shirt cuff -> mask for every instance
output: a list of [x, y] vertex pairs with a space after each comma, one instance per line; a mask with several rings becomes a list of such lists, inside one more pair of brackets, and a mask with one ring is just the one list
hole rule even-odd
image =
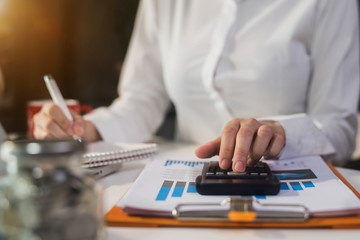
[[90, 121], [94, 124], [103, 140], [105, 141], [114, 142], [127, 142], [126, 135], [124, 131], [119, 123], [118, 119], [114, 115], [109, 109], [104, 107], [101, 107], [96, 109], [90, 113], [84, 116], [85, 119]]
[[279, 159], [282, 159], [296, 157], [312, 155], [325, 155], [334, 154], [336, 151], [332, 144], [326, 136], [320, 129], [316, 127], [312, 120], [305, 114], [295, 114], [278, 119], [278, 121], [283, 127], [285, 131], [286, 137], [286, 143], [284, 147], [279, 156]]

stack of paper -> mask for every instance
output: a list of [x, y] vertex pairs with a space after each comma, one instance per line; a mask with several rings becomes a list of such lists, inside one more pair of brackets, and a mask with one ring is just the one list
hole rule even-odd
[[[277, 175], [281, 182], [281, 190], [279, 194], [275, 196], [251, 196], [261, 203], [282, 204], [299, 204], [304, 205], [312, 216], [341, 215], [360, 213], [360, 199], [339, 179], [334, 174], [320, 157], [312, 156], [277, 161], [273, 160], [267, 161], [273, 173]], [[132, 187], [117, 206], [122, 208], [124, 212], [132, 214], [163, 216], [171, 216], [172, 211], [178, 204], [189, 203], [219, 203], [230, 196], [202, 196], [196, 192], [195, 183], [195, 178], [200, 175], [205, 161], [196, 159], [192, 160], [178, 159], [163, 159], [158, 157], [150, 161], [144, 169]], [[274, 211], [279, 210], [278, 206]]]

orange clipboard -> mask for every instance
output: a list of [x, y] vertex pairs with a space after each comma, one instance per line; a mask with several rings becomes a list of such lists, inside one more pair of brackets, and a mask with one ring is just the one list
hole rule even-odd
[[[319, 217], [310, 217], [306, 222], [261, 222], [247, 221], [243, 222], [221, 221], [181, 221], [177, 219], [168, 217], [160, 217], [138, 216], [130, 215], [122, 211], [121, 207], [114, 206], [105, 216], [106, 226], [133, 227], [208, 227], [215, 228], [213, 227], [226, 228], [321, 228], [344, 229], [360, 229], [360, 214], [349, 216]], [[339, 179], [353, 191], [356, 196], [360, 199], [360, 195], [349, 183], [332, 165], [328, 163], [329, 167]]]

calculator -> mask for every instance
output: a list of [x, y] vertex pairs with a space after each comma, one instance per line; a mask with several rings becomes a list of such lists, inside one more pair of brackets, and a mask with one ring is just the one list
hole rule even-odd
[[212, 162], [205, 163], [201, 175], [196, 178], [196, 189], [199, 194], [206, 195], [275, 195], [279, 193], [280, 189], [280, 182], [277, 176], [273, 175], [268, 165], [264, 162], [260, 161], [252, 166], [246, 166], [246, 171], [239, 173], [232, 171], [232, 168], [224, 170], [219, 167], [218, 161], [210, 161]]

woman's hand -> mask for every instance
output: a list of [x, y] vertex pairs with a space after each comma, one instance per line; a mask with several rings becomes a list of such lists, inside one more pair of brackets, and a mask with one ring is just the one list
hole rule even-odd
[[43, 106], [40, 112], [34, 115], [33, 119], [34, 121], [34, 137], [38, 139], [48, 139], [55, 138], [62, 139], [71, 138], [74, 134], [80, 137], [84, 140], [89, 142], [101, 140], [101, 138], [95, 126], [92, 122], [85, 120], [85, 119], [71, 110], [71, 113], [75, 122], [71, 122], [57, 105], [53, 103], [48, 103]]
[[196, 149], [195, 153], [200, 158], [208, 158], [218, 154], [220, 167], [223, 169], [228, 169], [232, 161], [233, 166], [232, 167], [235, 172], [242, 172], [245, 170], [246, 164], [254, 164], [262, 158], [269, 159], [274, 158], [278, 155], [285, 145], [286, 139], [285, 132], [282, 126], [278, 122], [266, 120], [264, 121], [258, 121], [255, 119], [252, 118], [248, 119], [234, 119], [227, 123], [223, 130], [222, 135], [216, 139], [205, 144]]

